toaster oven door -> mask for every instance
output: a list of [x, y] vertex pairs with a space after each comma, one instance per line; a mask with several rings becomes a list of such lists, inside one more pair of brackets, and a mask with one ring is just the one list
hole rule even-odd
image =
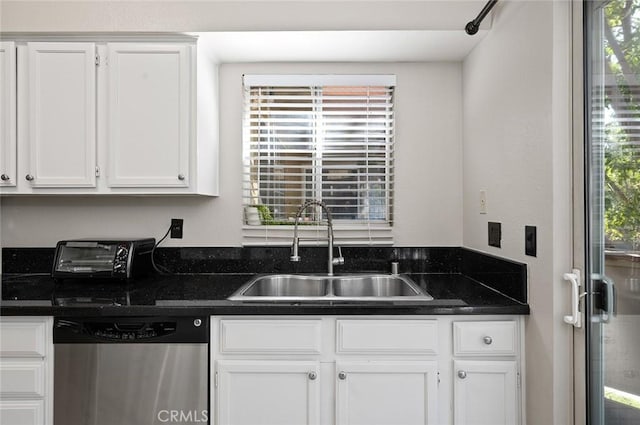
[[58, 250], [55, 263], [54, 272], [78, 274], [106, 272], [112, 273], [117, 249], [117, 244], [107, 244], [96, 242], [70, 242], [63, 245], [58, 246]]

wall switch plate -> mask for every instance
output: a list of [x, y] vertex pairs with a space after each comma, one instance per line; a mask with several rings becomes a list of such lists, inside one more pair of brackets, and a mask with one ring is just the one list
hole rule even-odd
[[481, 190], [480, 192], [479, 205], [479, 210], [480, 214], [486, 214], [487, 212], [487, 194], [486, 190]]
[[537, 230], [536, 226], [525, 226], [525, 255], [536, 257], [537, 255]]
[[183, 219], [172, 219], [171, 221], [170, 236], [172, 238], [177, 238], [181, 239], [183, 236]]
[[488, 222], [488, 245], [491, 246], [501, 248], [501, 223], [493, 222]]

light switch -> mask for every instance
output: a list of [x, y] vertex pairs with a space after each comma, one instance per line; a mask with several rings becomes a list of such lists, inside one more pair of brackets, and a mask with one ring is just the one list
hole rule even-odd
[[486, 190], [482, 190], [480, 191], [479, 210], [480, 214], [486, 214], [487, 212], [487, 194]]

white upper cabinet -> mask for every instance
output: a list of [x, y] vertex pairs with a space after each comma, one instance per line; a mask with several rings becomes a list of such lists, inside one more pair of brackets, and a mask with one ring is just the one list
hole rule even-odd
[[29, 165], [23, 177], [34, 187], [94, 187], [96, 183], [96, 90], [95, 43], [75, 43], [33, 42], [27, 44], [28, 65], [27, 79], [28, 101], [28, 133]]
[[190, 46], [182, 44], [122, 43], [109, 43], [107, 47], [108, 101], [107, 130], [108, 170], [108, 187], [188, 187], [190, 178], [190, 144], [191, 134], [192, 76], [190, 54]]
[[24, 35], [0, 44], [0, 195], [42, 194], [49, 195], [218, 195], [218, 119], [217, 80], [218, 64], [196, 42], [196, 38], [179, 34], [162, 36], [114, 35]]
[[16, 186], [16, 159], [16, 86], [16, 52], [15, 43], [11, 42], [0, 42], [0, 186]]

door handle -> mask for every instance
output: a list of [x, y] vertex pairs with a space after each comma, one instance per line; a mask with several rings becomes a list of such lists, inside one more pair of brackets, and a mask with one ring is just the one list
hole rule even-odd
[[596, 295], [595, 302], [596, 307], [606, 313], [601, 316], [601, 321], [604, 323], [609, 323], [612, 316], [615, 316], [617, 311], [616, 292], [614, 280], [605, 275], [594, 275], [593, 278], [594, 283], [596, 283], [595, 294]]
[[616, 293], [614, 281], [605, 275], [603, 280], [605, 284], [606, 292], [606, 298], [605, 302], [607, 314], [605, 318], [605, 323], [609, 322], [611, 317], [616, 315], [617, 311]]
[[565, 315], [563, 318], [564, 322], [578, 328], [582, 326], [581, 314], [579, 310], [579, 305], [581, 296], [580, 293], [580, 270], [574, 268], [571, 273], [566, 273], [563, 275], [563, 279], [570, 282], [571, 286], [571, 315]]

